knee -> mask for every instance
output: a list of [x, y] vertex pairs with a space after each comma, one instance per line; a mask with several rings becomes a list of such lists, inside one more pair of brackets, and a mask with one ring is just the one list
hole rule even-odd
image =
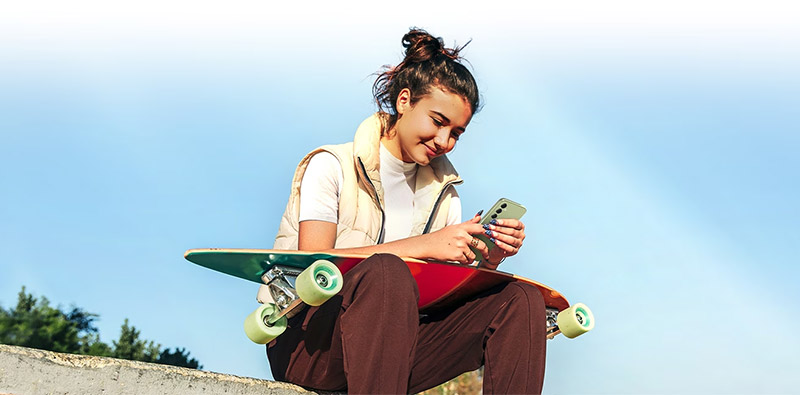
[[521, 314], [525, 314], [532, 319], [544, 322], [545, 310], [545, 306], [543, 296], [537, 287], [529, 284], [518, 282], [514, 282], [508, 284], [503, 291], [507, 296], [508, 304], [510, 308]]
[[408, 294], [416, 297], [417, 293], [417, 288], [415, 280], [406, 263], [400, 258], [392, 254], [374, 254], [357, 265], [361, 272], [362, 280], [389, 291], [391, 291], [386, 293], [395, 297]]
[[386, 253], [381, 253], [379, 254], [374, 254], [361, 263], [361, 265], [367, 264], [369, 268], [380, 268], [377, 271], [390, 278], [407, 279], [414, 279], [406, 263], [402, 259], [395, 255]]

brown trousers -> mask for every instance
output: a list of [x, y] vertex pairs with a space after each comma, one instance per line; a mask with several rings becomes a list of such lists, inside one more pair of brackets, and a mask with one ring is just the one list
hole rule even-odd
[[291, 319], [287, 331], [267, 346], [267, 352], [274, 378], [318, 390], [357, 393], [416, 393], [433, 387], [484, 365], [483, 389], [485, 394], [502, 393], [510, 394], [541, 393], [544, 375], [546, 343], [545, 308], [541, 294], [535, 287], [519, 283], [502, 284], [450, 309], [423, 316], [419, 315], [417, 304], [419, 296], [416, 284], [406, 264], [394, 255], [377, 254], [357, 265], [346, 274], [342, 291], [321, 306], [307, 308]]

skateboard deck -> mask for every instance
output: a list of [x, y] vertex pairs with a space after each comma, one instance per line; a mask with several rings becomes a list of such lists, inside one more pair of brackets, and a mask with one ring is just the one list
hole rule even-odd
[[[570, 306], [566, 298], [557, 291], [541, 283], [505, 272], [442, 262], [426, 261], [410, 258], [403, 258], [417, 283], [420, 295], [419, 307], [422, 312], [448, 307], [497, 285], [510, 282], [520, 282], [533, 285], [541, 292], [546, 306], [561, 311]], [[257, 249], [229, 249], [211, 248], [209, 249], [190, 249], [184, 254], [187, 260], [210, 269], [257, 283], [263, 284], [262, 275], [275, 266], [293, 267], [302, 270], [318, 260], [326, 260], [336, 265], [343, 275], [370, 255], [349, 254], [345, 255], [315, 252]]]

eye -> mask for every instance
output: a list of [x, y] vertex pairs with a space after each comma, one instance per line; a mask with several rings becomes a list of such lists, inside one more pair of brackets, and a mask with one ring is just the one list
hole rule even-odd
[[455, 131], [454, 130], [451, 134], [451, 138], [452, 136], [456, 141], [459, 140], [460, 137], [460, 133], [459, 133]]
[[434, 117], [431, 118], [433, 122], [437, 127], [441, 127], [443, 124], [444, 123], [440, 120]]

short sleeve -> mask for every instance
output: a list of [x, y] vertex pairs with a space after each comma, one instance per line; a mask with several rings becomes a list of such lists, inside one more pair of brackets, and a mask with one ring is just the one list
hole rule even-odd
[[343, 181], [342, 165], [332, 153], [322, 151], [311, 158], [301, 181], [300, 196], [299, 221], [314, 220], [338, 223], [338, 214], [339, 198]]

